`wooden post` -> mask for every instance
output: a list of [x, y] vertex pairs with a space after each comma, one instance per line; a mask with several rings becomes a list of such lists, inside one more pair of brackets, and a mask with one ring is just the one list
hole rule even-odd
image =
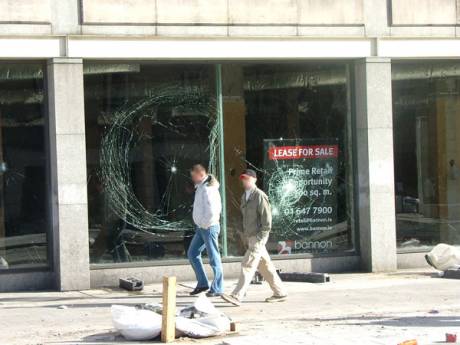
[[166, 275], [163, 279], [163, 303], [162, 320], [162, 324], [161, 341], [165, 343], [171, 342], [175, 340], [175, 324], [176, 302], [176, 277], [166, 277]]

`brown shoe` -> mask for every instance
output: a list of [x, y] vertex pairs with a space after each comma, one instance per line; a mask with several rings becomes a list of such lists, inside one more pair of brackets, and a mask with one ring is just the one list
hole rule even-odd
[[278, 296], [274, 295], [273, 296], [266, 299], [265, 298], [265, 302], [269, 303], [282, 302], [286, 301], [287, 297], [287, 295], [282, 296]]
[[236, 297], [232, 295], [222, 294], [221, 297], [223, 300], [234, 305], [235, 306], [241, 306], [241, 301]]

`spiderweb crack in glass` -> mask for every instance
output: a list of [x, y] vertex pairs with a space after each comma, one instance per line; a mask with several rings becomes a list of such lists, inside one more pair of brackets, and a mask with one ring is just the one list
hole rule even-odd
[[[146, 209], [135, 194], [131, 177], [130, 154], [140, 141], [146, 139], [146, 134], [135, 129], [139, 122], [148, 118], [157, 125], [164, 126], [177, 133], [178, 129], [168, 123], [159, 122], [155, 116], [155, 112], [150, 110], [152, 107], [169, 106], [179, 111], [190, 111], [207, 117], [210, 133], [208, 138], [209, 144], [207, 150], [209, 154], [209, 171], [215, 174], [217, 170], [217, 162], [218, 144], [217, 139], [218, 127], [215, 118], [215, 100], [199, 88], [191, 87], [179, 87], [175, 85], [162, 86], [150, 91], [148, 96], [140, 102], [131, 105], [127, 104], [113, 114], [111, 119], [112, 123], [103, 137], [100, 152], [100, 173], [102, 182], [109, 201], [110, 208], [116, 215], [127, 223], [142, 231], [182, 231], [190, 228], [190, 223], [183, 219], [170, 222], [167, 218], [176, 211], [167, 207], [153, 212]], [[160, 203], [168, 204], [171, 189], [177, 176], [184, 173], [178, 171], [176, 159], [165, 162], [169, 167], [169, 176]]]

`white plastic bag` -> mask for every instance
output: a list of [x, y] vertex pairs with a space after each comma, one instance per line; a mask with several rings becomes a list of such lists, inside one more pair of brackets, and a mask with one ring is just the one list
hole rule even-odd
[[157, 337], [161, 333], [162, 316], [150, 310], [142, 310], [132, 307], [117, 305], [113, 305], [111, 308], [113, 326], [128, 340], [149, 340]]
[[206, 296], [205, 294], [201, 294], [198, 298], [194, 303], [193, 305], [197, 311], [198, 311], [204, 314], [212, 315], [219, 314], [219, 312], [212, 303]]
[[[224, 314], [219, 312], [208, 298], [202, 293], [192, 306], [187, 307], [181, 310], [180, 316], [176, 317], [176, 330], [181, 334], [194, 338], [202, 338], [215, 336], [223, 334], [230, 329], [230, 319]], [[198, 315], [198, 318], [190, 318]]]
[[445, 244], [437, 244], [431, 251], [431, 252], [426, 255], [427, 261], [434, 267], [439, 270], [444, 271], [451, 269], [455, 269], [460, 267], [460, 250], [453, 246]]
[[176, 318], [176, 329], [180, 335], [182, 334], [192, 338], [203, 338], [216, 336], [224, 334], [228, 330], [230, 329], [230, 321], [227, 316], [223, 315], [215, 315], [206, 317], [202, 317], [197, 319], [190, 319], [180, 316]]

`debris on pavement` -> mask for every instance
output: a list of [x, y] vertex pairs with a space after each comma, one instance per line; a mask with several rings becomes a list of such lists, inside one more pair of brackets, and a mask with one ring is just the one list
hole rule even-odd
[[57, 309], [64, 309], [62, 310], [68, 309], [68, 306], [64, 305], [60, 305], [60, 307], [59, 305]]
[[119, 287], [126, 290], [131, 291], [139, 291], [143, 290], [144, 286], [144, 282], [141, 280], [136, 278], [130, 277], [128, 278], [120, 278], [119, 281]]
[[300, 273], [296, 272], [292, 273], [286, 273], [280, 272], [279, 275], [282, 281], [291, 282], [298, 282], [319, 283], [323, 283], [330, 282], [330, 276], [326, 273], [317, 273], [313, 272], [309, 273]]
[[460, 268], [460, 250], [453, 246], [441, 243], [435, 246], [429, 253], [424, 256], [428, 264], [438, 270], [445, 271], [452, 269], [457, 270]]
[[445, 271], [443, 277], [449, 279], [460, 279], [460, 268], [458, 269], [449, 269]]
[[457, 343], [457, 335], [453, 333], [446, 333], [446, 342], [449, 343]]
[[418, 345], [418, 344], [417, 340], [409, 340], [405, 341], [401, 343], [397, 344], [400, 345]]
[[131, 307], [119, 305], [113, 305], [111, 309], [113, 326], [120, 332], [122, 336], [128, 340], [150, 340], [159, 336], [161, 331], [162, 317], [158, 314], [149, 310], [134, 308], [136, 307]]
[[224, 314], [218, 311], [209, 299], [202, 293], [193, 305], [186, 307], [181, 310], [176, 318], [176, 332], [180, 334], [188, 336], [192, 338], [201, 338], [222, 335], [230, 331], [230, 326], [231, 320]]
[[[176, 332], [176, 337], [204, 338], [223, 335], [231, 331], [231, 320], [223, 313], [219, 312], [208, 298], [203, 293], [193, 304], [185, 307], [176, 312], [175, 324]], [[112, 319], [114, 327], [128, 340], [149, 340], [157, 338], [161, 334], [162, 324], [162, 306], [155, 304], [146, 304], [133, 307], [117, 305], [112, 305]], [[233, 328], [236, 329], [236, 324]]]

